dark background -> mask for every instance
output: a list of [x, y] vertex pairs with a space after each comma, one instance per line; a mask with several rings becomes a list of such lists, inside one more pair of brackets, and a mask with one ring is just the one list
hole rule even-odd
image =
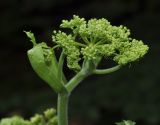
[[[150, 48], [149, 53], [140, 61], [132, 64], [131, 66], [127, 66], [118, 72], [109, 75], [95, 76], [95, 75], [88, 78], [82, 83], [78, 87], [72, 94], [69, 107], [70, 123], [77, 125], [98, 125], [115, 124], [113, 123], [125, 119], [130, 119], [136, 121], [140, 125], [156, 125], [160, 124], [160, 56], [160, 1], [158, 0], [78, 0], [0, 0], [0, 117], [6, 117], [15, 114], [20, 114], [27, 118], [33, 115], [34, 113], [39, 112], [49, 107], [56, 107], [56, 95], [47, 84], [46, 84], [35, 74], [30, 65], [25, 51], [33, 47], [23, 32], [23, 30], [32, 30], [39, 41], [46, 41], [51, 45], [51, 36], [53, 29], [58, 29], [62, 19], [70, 19], [74, 13], [87, 19], [95, 17], [98, 18], [107, 18], [114, 25], [124, 25], [131, 29], [132, 37], [143, 40]], [[107, 62], [102, 62], [103, 67], [107, 67]], [[67, 69], [66, 72], [67, 76], [72, 75]]]

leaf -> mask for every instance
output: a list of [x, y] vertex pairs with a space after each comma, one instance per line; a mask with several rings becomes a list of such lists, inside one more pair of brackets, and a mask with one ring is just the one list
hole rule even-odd
[[54, 54], [53, 50], [50, 48], [44, 43], [39, 43], [41, 44], [38, 44], [31, 49], [27, 52], [28, 56], [29, 59], [32, 66], [32, 67], [36, 73], [37, 73], [39, 77], [45, 81], [47, 83], [57, 92], [61, 91], [62, 88], [64, 88], [61, 82], [57, 77], [58, 67], [57, 61]]

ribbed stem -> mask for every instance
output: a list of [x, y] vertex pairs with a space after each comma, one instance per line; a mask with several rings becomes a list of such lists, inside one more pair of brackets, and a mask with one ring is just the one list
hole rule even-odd
[[68, 108], [69, 94], [66, 92], [62, 93], [59, 93], [58, 96], [58, 104], [57, 108], [58, 116], [58, 125], [68, 125]]

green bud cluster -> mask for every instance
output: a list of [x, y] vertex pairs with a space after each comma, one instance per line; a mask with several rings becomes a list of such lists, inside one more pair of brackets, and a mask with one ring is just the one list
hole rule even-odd
[[15, 117], [8, 118], [4, 118], [0, 121], [0, 125], [31, 125], [31, 124], [28, 120], [24, 120], [22, 117], [18, 116], [13, 116]]
[[80, 53], [79, 46], [77, 46], [72, 35], [68, 35], [65, 33], [60, 31], [58, 32], [55, 31], [54, 34], [57, 34], [54, 36], [53, 34], [52, 38], [54, 42], [55, 41], [59, 46], [63, 48], [64, 52], [67, 56], [67, 66], [71, 69], [76, 70], [74, 71], [80, 70], [80, 67], [78, 63], [80, 59]]
[[38, 114], [37, 114], [34, 116], [29, 119], [31, 120], [26, 120], [19, 116], [14, 116], [10, 118], [4, 118], [0, 121], [0, 125], [57, 125], [58, 123], [56, 114], [56, 110], [52, 108], [51, 109], [47, 109], [44, 113], [44, 115]]
[[122, 44], [124, 44], [123, 46], [119, 48], [119, 54], [117, 54], [114, 58], [115, 61], [119, 63], [117, 64], [123, 64], [121, 65], [128, 63], [128, 62], [132, 62], [139, 59], [139, 58], [143, 57], [145, 53], [146, 53], [148, 49], [147, 45], [144, 45], [142, 41], [140, 41], [133, 39], [132, 42], [127, 42]]
[[54, 117], [55, 115], [56, 117], [56, 110], [52, 108], [51, 109], [47, 109], [44, 113], [45, 117], [48, 119], [50, 119]]
[[142, 41], [137, 40], [130, 38], [130, 30], [128, 29], [124, 26], [112, 26], [109, 21], [103, 18], [101, 19], [90, 19], [89, 21], [85, 21], [85, 19], [74, 15], [72, 20], [63, 20], [61, 25], [59, 26], [62, 28], [66, 28], [71, 29], [72, 33], [69, 34], [69, 35], [65, 33], [60, 31], [58, 32], [54, 32], [53, 37], [52, 37], [54, 42], [60, 46], [61, 48], [65, 50], [65, 53], [67, 57], [67, 63], [69, 68], [75, 70], [79, 70], [81, 66], [79, 65], [79, 61], [84, 59], [85, 60], [93, 60], [93, 61], [100, 57], [109, 57], [119, 64], [120, 65], [124, 65], [137, 60], [144, 56], [147, 52], [149, 48], [146, 44], [145, 46]]
[[46, 45], [44, 42], [44, 47], [42, 44], [42, 49], [44, 57], [44, 59], [47, 65], [50, 65], [52, 61], [53, 52], [51, 48], [47, 46]]
[[83, 25], [85, 25], [86, 22], [84, 18], [78, 18], [80, 17], [75, 15], [73, 16], [74, 18], [69, 21], [67, 20], [62, 20], [62, 25], [61, 23], [60, 27], [65, 28], [69, 28], [73, 30], [74, 34], [77, 34], [79, 32], [79, 28]]

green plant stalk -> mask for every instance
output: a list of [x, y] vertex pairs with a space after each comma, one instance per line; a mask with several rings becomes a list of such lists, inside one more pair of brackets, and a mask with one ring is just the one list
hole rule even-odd
[[65, 89], [66, 87], [67, 92], [59, 93], [58, 96], [58, 125], [68, 125], [68, 105], [69, 97], [70, 93], [75, 89], [73, 88], [77, 88], [75, 87], [88, 76], [93, 73], [94, 75], [94, 73], [101, 74], [106, 74], [114, 72], [118, 70], [122, 66], [116, 66], [108, 69], [102, 70], [93, 70], [92, 67], [89, 66], [89, 68], [91, 69], [87, 70], [87, 67], [82, 68], [82, 70], [78, 73], [66, 84]]
[[82, 69], [65, 85], [66, 90], [70, 93], [75, 89], [73, 88], [77, 88], [75, 87], [88, 76], [92, 74], [94, 69], [95, 69], [95, 65], [89, 61], [87, 60], [86, 59], [83, 63]]
[[68, 108], [69, 96], [71, 92], [78, 84], [79, 83], [86, 77], [88, 76], [84, 73], [83, 69], [82, 71], [81, 71], [74, 77], [69, 81], [67, 85], [68, 85], [70, 86], [66, 86], [66, 88], [68, 92], [63, 92], [58, 94], [58, 102], [57, 106], [58, 116], [58, 125], [68, 125]]
[[82, 69], [82, 70], [73, 77], [65, 86], [65, 87], [67, 91], [64, 91], [58, 94], [58, 104], [57, 108], [58, 114], [58, 125], [68, 125], [68, 106], [69, 96], [70, 94], [79, 83], [83, 80], [89, 75], [92, 73], [90, 72], [86, 69], [86, 67], [85, 67], [83, 68]]
[[85, 78], [90, 74], [86, 74], [84, 70], [81, 70], [78, 74], [74, 75], [76, 76], [72, 78], [68, 83], [67, 85], [66, 83], [66, 87], [67, 91], [71, 93], [78, 84]]
[[68, 108], [69, 94], [66, 92], [62, 92], [64, 93], [59, 93], [58, 96], [57, 113], [58, 111], [58, 125], [68, 125]]
[[96, 69], [92, 72], [95, 74], [109, 74], [118, 70], [123, 66], [120, 65], [118, 65], [111, 68], [105, 69]]
[[58, 71], [57, 75], [58, 73], [57, 78], [58, 76], [59, 80], [63, 82], [63, 84], [66, 84], [67, 82], [65, 75], [63, 73], [63, 65], [65, 56], [64, 51], [62, 51], [59, 59], [58, 67]]

